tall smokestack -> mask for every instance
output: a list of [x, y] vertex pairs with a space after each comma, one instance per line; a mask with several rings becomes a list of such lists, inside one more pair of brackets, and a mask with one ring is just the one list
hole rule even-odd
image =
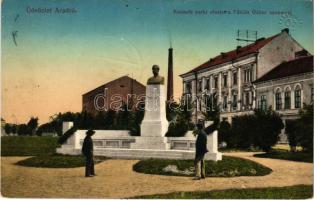
[[168, 56], [168, 69], [167, 86], [167, 101], [168, 101], [172, 100], [173, 94], [173, 50], [171, 46], [168, 51], [169, 51]]

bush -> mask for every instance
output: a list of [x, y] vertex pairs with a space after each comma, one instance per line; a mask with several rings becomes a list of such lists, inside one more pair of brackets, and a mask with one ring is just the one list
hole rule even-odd
[[309, 105], [304, 105], [303, 109], [300, 112], [300, 118], [297, 123], [297, 135], [298, 135], [297, 139], [300, 144], [304, 150], [305, 151], [312, 152], [313, 150], [313, 105], [311, 104]]
[[57, 138], [53, 137], [44, 137], [46, 136], [40, 137], [29, 137], [19, 136], [15, 136], [13, 137], [2, 137], [1, 140], [1, 156], [26, 156], [45, 155], [54, 154], [56, 150], [57, 146], [58, 148]]
[[255, 121], [253, 125], [255, 129], [251, 129], [253, 136], [253, 145], [260, 148], [265, 151], [268, 152], [272, 149], [270, 148], [277, 143], [279, 139], [279, 135], [284, 127], [284, 125], [281, 118], [279, 114], [270, 109], [269, 109], [265, 111], [263, 110], [255, 110]]
[[[32, 157], [24, 160], [18, 161], [16, 164], [18, 165], [32, 167], [55, 168], [66, 168], [81, 167], [85, 166], [85, 158], [84, 156], [80, 156], [60, 155], [42, 155], [40, 156]], [[95, 160], [95, 164], [96, 164], [102, 161], [99, 160]]]
[[[206, 163], [205, 172], [207, 177], [222, 177], [245, 176], [261, 176], [269, 174], [272, 170], [258, 163], [245, 159], [227, 156], [223, 156], [223, 159], [220, 161], [205, 161]], [[194, 176], [194, 171], [191, 173], [185, 173], [194, 170], [194, 160], [170, 160], [152, 159], [144, 160], [140, 161], [133, 166], [133, 170], [137, 172], [149, 174], [169, 175], [176, 176]], [[175, 165], [180, 172], [164, 171], [163, 169], [170, 165]]]
[[229, 122], [227, 121], [222, 121], [219, 126], [218, 131], [218, 141], [219, 143], [224, 142], [226, 142], [228, 144], [230, 140], [231, 134], [231, 126]]
[[257, 188], [249, 189], [251, 188], [241, 189], [214, 190], [208, 191], [204, 191], [182, 192], [177, 192], [165, 194], [158, 194], [142, 196], [132, 197], [138, 199], [310, 199], [313, 195], [313, 185], [294, 185], [296, 186], [278, 187]]
[[297, 120], [286, 120], [285, 127], [285, 134], [287, 135], [289, 143], [290, 148], [292, 152], [296, 151], [296, 146], [298, 145], [297, 136]]
[[256, 154], [254, 155], [255, 157], [268, 158], [278, 159], [289, 160], [293, 161], [304, 162], [313, 163], [313, 155], [312, 153], [304, 152], [292, 152], [294, 153], [288, 152], [284, 152], [276, 151], [274, 152], [264, 153], [260, 154]]
[[255, 110], [254, 114], [235, 117], [232, 122], [231, 132], [228, 147], [236, 148], [247, 149], [253, 146], [261, 149], [267, 152], [271, 150], [271, 147], [277, 143], [281, 130], [284, 126], [282, 121], [279, 115], [275, 112], [270, 109], [266, 110], [267, 111], [261, 110]]
[[189, 109], [191, 106], [187, 104], [183, 104], [179, 105], [175, 103], [167, 105], [169, 114], [169, 118], [173, 119], [172, 120], [169, 125], [168, 130], [166, 134], [167, 137], [181, 137], [185, 135], [187, 131], [192, 129], [194, 126], [191, 121], [192, 113]]
[[294, 151], [296, 146], [298, 145], [302, 146], [303, 150], [309, 152], [313, 152], [313, 106], [312, 104], [308, 105], [304, 104], [303, 109], [299, 112], [299, 116], [300, 118], [296, 120], [287, 120], [286, 122], [286, 126], [285, 130], [288, 137], [289, 143], [290, 146], [292, 151]]
[[20, 124], [19, 126], [18, 124], [17, 130], [17, 134], [20, 135], [31, 135], [31, 133], [32, 133], [30, 128], [25, 124]]
[[248, 149], [253, 143], [253, 133], [254, 129], [255, 119], [254, 115], [243, 115], [245, 116], [240, 116], [233, 118], [232, 123], [229, 142], [228, 147], [235, 148]]

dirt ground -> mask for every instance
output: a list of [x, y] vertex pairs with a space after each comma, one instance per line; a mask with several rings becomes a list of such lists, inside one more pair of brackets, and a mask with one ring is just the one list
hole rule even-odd
[[133, 171], [132, 167], [138, 160], [107, 160], [95, 166], [97, 176], [90, 178], [84, 178], [84, 168], [58, 169], [41, 168], [25, 167], [14, 165], [17, 161], [27, 158], [25, 157], [1, 157], [1, 190], [2, 196], [9, 197], [25, 197], [68, 198], [125, 198], [134, 196], [167, 193], [181, 191], [195, 191], [219, 189], [240, 188], [270, 187], [289, 186], [300, 184], [313, 184], [313, 164], [307, 163], [252, 157], [253, 153], [226, 153], [223, 155], [230, 155], [249, 159], [260, 163], [272, 169], [272, 173], [266, 176], [245, 177], [223, 178], [206, 178], [205, 180], [195, 181], [190, 177], [163, 176], [142, 174]]

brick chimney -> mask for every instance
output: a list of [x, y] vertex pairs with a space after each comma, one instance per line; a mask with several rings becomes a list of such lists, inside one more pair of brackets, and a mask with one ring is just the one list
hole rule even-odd
[[285, 28], [281, 30], [282, 33], [285, 32], [288, 34], [289, 34], [289, 28]]
[[168, 69], [167, 86], [167, 101], [170, 101], [172, 99], [173, 95], [173, 50], [171, 46], [168, 50], [169, 51], [168, 56]]

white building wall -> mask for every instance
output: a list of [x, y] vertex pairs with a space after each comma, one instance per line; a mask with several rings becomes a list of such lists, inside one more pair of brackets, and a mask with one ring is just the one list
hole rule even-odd
[[295, 58], [295, 52], [300, 51], [303, 49], [287, 32], [283, 31], [280, 35], [275, 38], [269, 43], [259, 50], [258, 59], [257, 79], [258, 78], [259, 78], [268, 72], [276, 66], [280, 64], [284, 61], [286, 61], [291, 60]]

